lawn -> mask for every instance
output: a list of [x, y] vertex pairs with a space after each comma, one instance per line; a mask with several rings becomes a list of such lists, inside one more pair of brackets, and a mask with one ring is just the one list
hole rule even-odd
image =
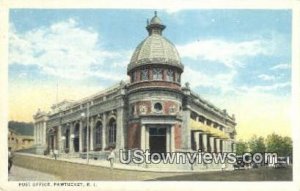
[[172, 176], [158, 178], [154, 180], [169, 181], [292, 181], [293, 178], [292, 167], [276, 169], [270, 168], [266, 168], [262, 167], [262, 168], [255, 169], [241, 170], [230, 171], [218, 172], [210, 172], [196, 173], [184, 175]]

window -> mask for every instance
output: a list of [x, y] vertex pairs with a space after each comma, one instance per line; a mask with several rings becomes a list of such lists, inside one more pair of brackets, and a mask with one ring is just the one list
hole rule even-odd
[[174, 71], [170, 69], [168, 70], [167, 71], [167, 81], [174, 81]]
[[147, 69], [143, 69], [142, 71], [141, 69], [141, 80], [143, 81], [144, 80], [148, 80], [148, 70]]
[[176, 77], [176, 82], [180, 83], [181, 79], [179, 78], [181, 78], [180, 73], [175, 73], [177, 74]]
[[96, 124], [95, 133], [95, 141], [96, 145], [101, 145], [102, 137], [102, 124], [99, 120]]
[[69, 148], [69, 137], [70, 131], [71, 130], [67, 129], [65, 135], [65, 142], [66, 140], [65, 144], [66, 142], [65, 147], [68, 148]]
[[131, 75], [131, 83], [135, 81], [135, 77], [134, 79], [135, 75], [135, 72], [132, 72]]
[[153, 71], [153, 80], [162, 80], [162, 69], [160, 68], [154, 68]]
[[112, 118], [109, 123], [109, 143], [112, 144], [116, 143], [116, 122], [114, 118]]
[[157, 112], [161, 112], [162, 110], [162, 104], [160, 103], [155, 103], [154, 106], [154, 110]]

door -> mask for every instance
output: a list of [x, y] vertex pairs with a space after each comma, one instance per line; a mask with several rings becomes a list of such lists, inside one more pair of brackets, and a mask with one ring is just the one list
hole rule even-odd
[[159, 127], [157, 128], [149, 128], [149, 141], [150, 153], [158, 153], [162, 154], [166, 153], [166, 128], [164, 127]]

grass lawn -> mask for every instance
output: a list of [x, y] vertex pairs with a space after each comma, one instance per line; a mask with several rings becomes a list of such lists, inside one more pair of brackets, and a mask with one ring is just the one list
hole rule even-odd
[[158, 178], [154, 180], [171, 181], [292, 181], [292, 177], [293, 175], [292, 171], [292, 167], [276, 169], [271, 168], [267, 168], [261, 167], [263, 168], [244, 170], [227, 171], [221, 172], [210, 172], [196, 173], [184, 175], [173, 176]]

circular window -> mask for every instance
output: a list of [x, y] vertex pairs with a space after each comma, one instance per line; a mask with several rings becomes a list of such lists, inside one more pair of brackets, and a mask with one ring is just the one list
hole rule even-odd
[[162, 104], [160, 103], [155, 103], [154, 106], [154, 108], [156, 112], [160, 112], [162, 109]]

